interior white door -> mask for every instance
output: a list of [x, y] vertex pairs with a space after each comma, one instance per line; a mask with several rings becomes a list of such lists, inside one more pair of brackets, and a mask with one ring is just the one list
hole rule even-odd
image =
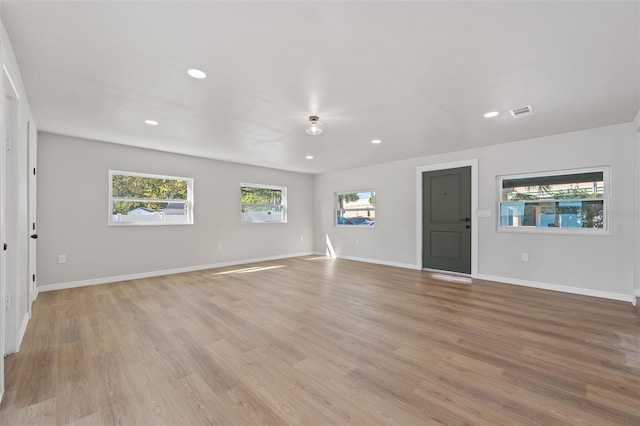
[[29, 224], [30, 228], [29, 237], [29, 280], [27, 300], [27, 311], [30, 319], [31, 315], [32, 304], [35, 299], [36, 295], [37, 276], [36, 269], [37, 228], [36, 212], [37, 192], [37, 131], [31, 122], [28, 122], [28, 144], [29, 156], [28, 160], [29, 164]]
[[6, 146], [5, 142], [6, 138], [6, 122], [5, 118], [6, 104], [5, 106], [6, 98], [3, 94], [0, 104], [0, 189], [0, 251], [0, 399], [4, 392], [5, 385], [4, 374], [4, 355], [6, 354], [5, 343], [6, 315], [5, 307], [6, 293], [6, 252], [7, 248], [6, 221]]

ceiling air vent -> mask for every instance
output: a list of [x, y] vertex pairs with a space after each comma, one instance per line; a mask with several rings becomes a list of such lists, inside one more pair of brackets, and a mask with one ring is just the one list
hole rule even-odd
[[533, 114], [533, 109], [531, 105], [524, 105], [526, 106], [517, 107], [509, 110], [513, 118], [515, 119], [531, 115]]

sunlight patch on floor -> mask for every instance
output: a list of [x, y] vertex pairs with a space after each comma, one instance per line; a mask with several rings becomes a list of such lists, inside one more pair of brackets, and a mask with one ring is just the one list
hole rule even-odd
[[276, 266], [254, 267], [246, 268], [233, 270], [229, 271], [220, 272], [215, 274], [216, 275], [235, 274], [248, 273], [258, 272], [273, 269], [282, 268], [286, 266], [284, 265], [274, 265]]
[[314, 256], [316, 257], [311, 257], [304, 260], [310, 261], [321, 260], [331, 260], [332, 258], [328, 256]]

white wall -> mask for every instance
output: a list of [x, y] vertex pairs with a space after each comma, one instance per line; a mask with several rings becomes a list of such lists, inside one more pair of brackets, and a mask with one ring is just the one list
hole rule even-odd
[[[416, 169], [420, 166], [477, 158], [479, 163], [479, 210], [491, 210], [492, 218], [478, 218], [479, 234], [479, 276], [503, 281], [548, 287], [627, 300], [631, 300], [634, 286], [634, 180], [634, 135], [632, 123], [623, 124], [458, 152], [399, 161], [380, 165], [317, 175], [314, 179], [315, 208], [316, 212], [315, 251], [324, 253], [326, 235], [330, 239], [338, 257], [348, 257], [409, 267], [419, 267], [416, 263]], [[611, 165], [610, 236], [538, 235], [496, 232], [496, 176], [510, 174]], [[333, 224], [334, 192], [355, 190], [372, 188], [376, 190], [376, 228], [336, 228]], [[526, 264], [520, 260], [520, 252], [529, 252], [529, 260]]]
[[9, 245], [6, 261], [7, 270], [6, 295], [10, 302], [10, 307], [6, 311], [6, 344], [5, 349], [7, 353], [17, 352], [29, 318], [28, 305], [31, 301], [27, 289], [29, 282], [28, 257], [29, 232], [28, 223], [28, 166], [27, 121], [33, 124], [33, 120], [15, 56], [3, 24], [0, 35], [1, 44], [0, 59], [3, 70], [0, 70], [0, 79], [6, 92], [10, 92], [9, 87], [15, 90], [16, 99], [12, 101], [15, 109], [8, 117], [8, 121], [2, 120], [5, 135], [11, 137], [11, 150], [6, 152], [6, 185], [5, 189], [6, 203], [6, 234], [3, 238]]
[[[114, 277], [226, 263], [237, 263], [248, 260], [279, 256], [283, 257], [312, 252], [313, 211], [312, 176], [308, 175], [134, 148], [120, 145], [45, 133], [39, 133], [38, 209], [39, 233], [37, 258], [39, 288], [52, 289], [55, 284], [102, 282]], [[194, 225], [112, 227], [108, 225], [108, 169], [194, 178]], [[284, 224], [256, 224], [240, 223], [240, 182], [287, 186], [288, 190], [288, 222]], [[58, 264], [58, 254], [67, 254], [67, 264]]]

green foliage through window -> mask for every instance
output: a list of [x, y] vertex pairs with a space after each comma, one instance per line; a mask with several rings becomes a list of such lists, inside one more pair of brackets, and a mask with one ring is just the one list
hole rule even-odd
[[255, 222], [259, 223], [276, 222], [286, 222], [286, 214], [285, 210], [286, 200], [286, 187], [281, 187], [264, 185], [248, 184], [241, 184], [240, 191], [241, 217], [242, 222]]
[[150, 223], [154, 222], [191, 223], [190, 204], [191, 179], [149, 175], [126, 172], [110, 171], [111, 181], [111, 222], [126, 223], [132, 224], [138, 222]]
[[[133, 199], [132, 201], [118, 200], [114, 200], [113, 210], [113, 214], [125, 214], [137, 208], [143, 208], [154, 211], [163, 211], [166, 207], [168, 202], [173, 201], [187, 201], [187, 180], [182, 180], [166, 179], [126, 175], [122, 174], [118, 175], [114, 174], [112, 178], [112, 195], [114, 199]], [[167, 200], [163, 203], [159, 200]]]

